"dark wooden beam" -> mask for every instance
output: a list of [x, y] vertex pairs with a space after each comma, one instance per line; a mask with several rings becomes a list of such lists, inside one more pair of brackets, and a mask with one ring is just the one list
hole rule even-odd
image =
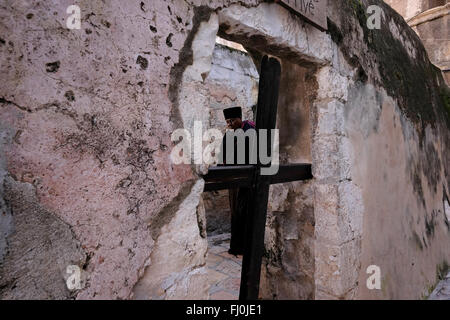
[[[251, 187], [253, 182], [253, 178], [256, 170], [256, 166], [222, 166], [218, 167], [211, 167], [206, 175], [203, 176], [205, 183], [204, 191], [209, 191], [222, 190], [240, 187]], [[277, 175], [270, 176], [270, 184], [276, 184], [297, 181], [308, 180], [313, 178], [311, 171], [311, 164], [290, 164], [286, 165], [280, 165]]]
[[[246, 218], [246, 235], [241, 277], [240, 291], [239, 300], [258, 300], [262, 258], [264, 249], [264, 238], [267, 210], [270, 182], [270, 176], [266, 176], [260, 175], [260, 166], [258, 163], [254, 178], [255, 183], [252, 189], [252, 206], [249, 211]], [[276, 121], [279, 87], [281, 70], [281, 65], [277, 59], [264, 56], [261, 64], [261, 68], [259, 84], [258, 103], [256, 113], [256, 129], [275, 129]], [[270, 136], [268, 138], [270, 142]]]
[[308, 180], [313, 178], [312, 173], [312, 169], [311, 164], [290, 164], [286, 165], [280, 165], [278, 172], [276, 175], [271, 176], [270, 184], [275, 184], [291, 182], [295, 181]]

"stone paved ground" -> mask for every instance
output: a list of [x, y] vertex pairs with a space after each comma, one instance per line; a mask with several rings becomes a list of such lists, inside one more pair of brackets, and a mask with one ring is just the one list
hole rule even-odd
[[448, 273], [444, 280], [440, 281], [433, 292], [431, 294], [428, 299], [431, 300], [450, 300], [450, 273]]
[[208, 273], [210, 300], [238, 300], [239, 296], [240, 278], [241, 274], [242, 256], [236, 257], [232, 255], [228, 254], [230, 234], [222, 234], [208, 238], [208, 254], [206, 262]]

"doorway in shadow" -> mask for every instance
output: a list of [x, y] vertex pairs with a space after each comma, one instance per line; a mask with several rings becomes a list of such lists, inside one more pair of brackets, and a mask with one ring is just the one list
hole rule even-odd
[[[225, 133], [226, 124], [223, 114], [223, 109], [238, 106], [242, 108], [243, 114], [243, 120], [253, 120], [253, 112], [257, 102], [259, 76], [256, 67], [247, 51], [240, 44], [217, 37], [213, 54], [211, 71], [205, 81], [205, 85], [208, 89], [209, 95], [209, 126]], [[203, 192], [203, 200], [205, 208], [208, 243], [208, 249], [207, 264], [210, 299], [218, 299], [237, 300], [239, 296], [242, 260], [242, 256], [235, 256], [228, 253], [230, 247], [231, 229], [231, 215], [228, 190]]]

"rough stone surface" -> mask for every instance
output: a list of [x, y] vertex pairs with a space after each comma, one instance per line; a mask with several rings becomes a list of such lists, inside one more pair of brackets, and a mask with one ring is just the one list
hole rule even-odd
[[[191, 131], [195, 120], [211, 126], [211, 101], [225, 101], [229, 95], [216, 91], [212, 100], [207, 78], [214, 74], [215, 35], [243, 44], [253, 58], [268, 53], [281, 59], [285, 89], [280, 96], [279, 128], [290, 130], [282, 137], [281, 160], [287, 162], [311, 161], [315, 179], [272, 188], [261, 289], [261, 297], [284, 299], [420, 298], [436, 282], [436, 274], [448, 269], [450, 231], [445, 202], [449, 200], [449, 94], [439, 70], [430, 63], [422, 43], [405, 21], [381, 0], [343, 0], [327, 2], [329, 32], [321, 32], [275, 3], [256, 1], [130, 1], [81, 1], [82, 29], [73, 31], [66, 28], [68, 0], [43, 2], [5, 1], [0, 6], [0, 48], [2, 81], [0, 85], [0, 255], [2, 279], [13, 279], [17, 274], [16, 289], [2, 289], [2, 296], [47, 298], [52, 297], [69, 298], [61, 270], [68, 263], [82, 262], [88, 279], [85, 287], [72, 296], [78, 299], [126, 299], [131, 298], [182, 299], [207, 297], [205, 218], [200, 198], [203, 183], [196, 175], [204, 169], [189, 165], [172, 165], [169, 156], [176, 142], [170, 141], [171, 132], [181, 127]], [[52, 247], [40, 244], [51, 229], [25, 227], [20, 219], [31, 213], [23, 205], [59, 229]], [[20, 239], [34, 239], [25, 243], [33, 247], [29, 263], [42, 265], [52, 272], [48, 277], [20, 267], [23, 249]], [[382, 30], [368, 30], [366, 23], [366, 7], [372, 3], [383, 7]], [[365, 286], [367, 265], [379, 265], [382, 273], [382, 291], [369, 291]], [[255, 73], [243, 72], [247, 79], [243, 103], [253, 100]], [[64, 250], [63, 260], [51, 265], [53, 253]], [[32, 278], [44, 288], [32, 289]], [[234, 70], [249, 70], [242, 64], [236, 64]], [[23, 227], [19, 240], [15, 231]]]
[[[436, 266], [448, 261], [448, 230], [445, 219], [440, 220], [442, 194], [448, 191], [448, 157], [444, 151], [449, 142], [447, 117], [439, 96], [443, 81], [427, 60], [423, 47], [410, 28], [380, 1], [342, 1], [342, 9], [355, 13], [356, 24], [336, 16], [340, 9], [330, 5], [330, 34], [354, 72], [342, 94], [321, 95], [315, 119], [312, 153], [314, 174], [317, 180], [315, 198], [316, 234], [316, 298], [364, 298], [368, 299], [407, 298], [420, 298], [427, 287], [434, 282]], [[365, 7], [370, 4], [376, 4], [383, 7], [383, 33], [370, 32], [365, 25]], [[366, 268], [372, 264], [380, 266], [382, 275], [382, 290], [368, 290], [365, 284], [367, 279]], [[427, 111], [411, 91], [417, 85], [429, 82], [421, 96], [429, 100]], [[390, 68], [389, 60], [401, 58], [411, 67]], [[391, 52], [384, 51], [385, 42], [399, 47]], [[332, 93], [337, 91], [333, 80], [328, 85], [319, 80], [319, 85], [329, 86]], [[416, 67], [415, 79], [409, 78], [412, 66]], [[337, 71], [344, 76], [348, 74], [340, 65]], [[324, 153], [330, 161], [319, 161]], [[341, 104], [334, 102], [330, 105], [330, 99], [337, 99]], [[408, 88], [401, 85], [408, 82]], [[359, 52], [367, 52], [360, 57]]]
[[[3, 153], [0, 153], [0, 265], [2, 265], [4, 257], [7, 251], [8, 245], [7, 238], [12, 230], [12, 215], [9, 207], [4, 198], [4, 184], [5, 178], [7, 174], [6, 167], [6, 161]], [[11, 131], [6, 130], [2, 127], [0, 121], [0, 142], [3, 144], [11, 143], [13, 137]]]
[[199, 180], [193, 187], [190, 193], [179, 206], [172, 220], [161, 228], [161, 233], [149, 258], [145, 272], [134, 288], [134, 299], [204, 299], [208, 297], [205, 264], [205, 258], [207, 250], [207, 239], [201, 237], [198, 226], [196, 212], [204, 185], [204, 180]]
[[[265, 254], [261, 279], [261, 291], [260, 296], [265, 299], [314, 299], [314, 232], [315, 224], [313, 200], [314, 202], [313, 182], [296, 182], [294, 183], [272, 185], [270, 189], [265, 241]], [[311, 108], [310, 104], [316, 94], [315, 82], [309, 73], [307, 69], [283, 59], [282, 64], [282, 72], [278, 105], [277, 126], [280, 130], [280, 162], [285, 163], [311, 163]]]
[[206, 86], [210, 91], [206, 94], [209, 98], [210, 114], [209, 119], [209, 127], [221, 130], [225, 128], [225, 122], [222, 110], [229, 107], [241, 106], [243, 110], [243, 119], [253, 120], [253, 112], [252, 108], [257, 104], [257, 98], [259, 74], [252, 60], [248, 54], [231, 48], [216, 44], [213, 55], [211, 71], [205, 81]]
[[281, 201], [272, 202], [268, 213], [265, 240], [265, 248], [266, 252], [264, 258], [261, 279], [261, 289], [260, 296], [264, 299], [314, 299], [314, 276], [315, 272], [314, 261], [314, 215], [312, 182], [296, 182], [271, 187], [271, 199], [280, 192], [287, 195], [285, 198], [281, 197], [283, 204], [276, 207], [273, 205]]
[[[140, 2], [125, 5], [121, 2], [86, 1], [80, 4], [82, 15], [82, 29], [69, 31], [65, 26], [69, 1], [28, 2], [14, 3], [6, 0], [1, 6], [0, 13], [2, 21], [1, 32], [6, 44], [0, 46], [2, 61], [1, 71], [4, 81], [0, 84], [2, 136], [8, 131], [11, 137], [1, 148], [6, 172], [16, 177], [17, 181], [35, 183], [39, 204], [57, 218], [68, 224], [88, 256], [86, 271], [89, 275], [87, 286], [77, 294], [77, 298], [128, 298], [153, 248], [152, 230], [146, 223], [169, 203], [181, 190], [184, 182], [193, 179], [190, 166], [171, 166], [169, 156], [171, 148], [170, 133], [173, 128], [170, 122], [171, 103], [167, 93], [170, 81], [170, 68], [176, 63], [188, 31], [192, 26], [192, 10], [186, 6], [172, 6], [174, 12], [170, 13], [166, 3], [147, 1], [141, 9]], [[185, 22], [179, 23], [175, 16], [182, 16]], [[30, 13], [34, 14], [32, 19], [23, 18]], [[157, 28], [157, 33], [151, 31], [150, 26]], [[47, 255], [46, 260], [53, 260], [53, 256]], [[173, 37], [165, 43], [171, 32]], [[64, 287], [59, 295], [65, 294]]]
[[74, 265], [82, 269], [85, 265], [87, 256], [69, 226], [54, 215], [41, 207], [36, 196], [36, 188], [30, 183], [23, 183], [15, 181], [9, 176], [4, 183], [4, 199], [11, 204], [12, 220], [12, 230], [8, 238], [8, 248], [0, 270], [0, 296], [1, 300], [18, 299], [69, 299], [77, 295], [75, 291], [70, 292], [66, 286], [67, 273], [67, 266]]
[[[360, 151], [353, 157], [352, 171], [352, 180], [361, 192], [356, 200], [368, 214], [364, 214], [363, 223], [355, 213], [358, 206], [351, 202], [351, 210], [346, 210], [350, 219], [357, 219], [353, 225], [358, 234], [362, 235], [360, 287], [359, 298], [387, 298], [400, 298], [417, 299], [426, 294], [427, 286], [433, 285], [436, 274], [436, 266], [448, 259], [448, 242], [450, 235], [442, 201], [442, 197], [449, 185], [445, 175], [445, 153], [448, 143], [448, 131], [440, 133], [436, 130], [428, 130], [422, 148], [417, 133], [412, 126], [396, 108], [390, 98], [380, 92], [379, 97], [364, 105], [357, 103], [359, 99], [355, 97], [346, 106], [346, 129], [354, 149]], [[371, 264], [379, 266], [382, 272], [382, 291], [368, 291], [364, 284], [366, 278], [365, 269]], [[366, 124], [361, 122], [361, 109], [367, 115]], [[354, 88], [351, 95], [362, 90]], [[378, 112], [370, 114], [369, 108]], [[398, 288], [398, 283], [405, 283], [402, 287]], [[401, 196], [397, 193], [398, 189], [402, 192]], [[424, 153], [420, 148], [428, 150]], [[376, 232], [383, 234], [381, 238]]]

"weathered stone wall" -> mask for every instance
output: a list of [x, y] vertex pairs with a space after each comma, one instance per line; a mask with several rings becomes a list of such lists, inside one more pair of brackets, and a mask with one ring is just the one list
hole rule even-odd
[[[353, 24], [347, 19], [338, 18], [333, 13], [330, 19], [338, 25], [331, 24], [331, 35], [340, 48], [346, 60], [356, 68], [356, 80], [347, 86], [345, 103], [338, 109], [343, 130], [341, 146], [346, 152], [349, 163], [346, 180], [337, 190], [338, 216], [342, 215], [350, 231], [354, 228], [360, 236], [356, 246], [349, 248], [355, 253], [348, 257], [360, 256], [359, 260], [344, 260], [342, 265], [354, 266], [358, 279], [354, 297], [371, 299], [420, 298], [427, 294], [427, 289], [435, 283], [437, 273], [441, 273], [450, 259], [448, 221], [444, 209], [449, 187], [448, 171], [450, 162], [447, 151], [450, 142], [449, 135], [448, 91], [439, 70], [430, 63], [424, 48], [417, 36], [395, 12], [379, 1], [363, 1], [363, 5], [350, 1], [340, 9], [353, 11], [357, 24]], [[364, 11], [366, 4], [376, 4], [381, 6], [384, 12], [381, 30], [367, 30]], [[368, 290], [366, 268], [374, 264], [381, 268], [381, 290]], [[335, 270], [344, 281], [349, 268]], [[337, 7], [330, 12], [340, 12]]]
[[208, 236], [222, 234], [231, 232], [231, 214], [229, 200], [229, 195], [228, 190], [222, 190], [218, 191], [204, 192], [202, 196], [205, 209], [207, 234]]
[[[216, 34], [244, 44], [245, 48], [276, 56], [284, 63], [300, 66], [299, 79], [304, 79], [308, 98], [298, 105], [294, 94], [281, 100], [289, 112], [298, 110], [299, 130], [283, 137], [282, 156], [285, 161], [312, 161], [314, 180], [273, 187], [267, 231], [267, 250], [261, 291], [264, 298], [419, 298], [450, 258], [448, 220], [443, 213], [449, 192], [449, 141], [448, 94], [438, 71], [432, 67], [417, 36], [395, 12], [379, 0], [328, 0], [329, 33], [321, 32], [280, 6], [258, 1], [194, 1], [142, 1], [81, 1], [82, 29], [69, 31], [65, 26], [69, 1], [28, 2], [4, 1], [0, 6], [1, 53], [0, 116], [0, 228], [0, 298], [107, 298], [168, 299], [207, 298], [204, 264], [207, 253], [204, 206], [201, 199], [203, 182], [198, 176], [206, 167], [171, 164], [170, 153], [175, 144], [169, 138], [176, 128], [192, 129], [194, 121], [202, 121], [206, 129], [210, 124], [210, 94], [206, 81], [211, 71]], [[71, 264], [80, 265], [87, 277], [84, 289], [70, 293], [65, 286], [66, 266]], [[384, 7], [383, 30], [377, 31], [366, 28], [365, 6], [373, 3]], [[382, 267], [383, 291], [367, 291], [365, 270], [370, 263]], [[280, 105], [279, 123], [293, 131], [296, 127]], [[308, 105], [309, 123], [303, 121]]]
[[393, 8], [399, 13], [407, 20], [408, 20], [417, 15], [423, 12], [436, 7], [445, 5], [449, 0], [410, 0], [404, 1], [406, 0], [383, 0]]
[[423, 11], [424, 3], [429, 1], [427, 0], [410, 0], [406, 1], [402, 0], [385, 0], [383, 1], [387, 3], [406, 19], [408, 19], [418, 14]]
[[408, 21], [409, 25], [414, 29], [421, 39], [428, 53], [430, 60], [438, 67], [442, 70], [447, 85], [450, 85], [450, 1], [444, 6], [433, 8], [422, 13]]
[[[29, 2], [5, 1], [1, 4], [1, 35], [2, 82], [0, 86], [1, 118], [1, 198], [0, 249], [2, 265], [1, 296], [7, 298], [24, 297], [24, 289], [28, 298], [68, 297], [68, 293], [63, 284], [67, 264], [78, 264], [87, 276], [87, 286], [71, 294], [79, 299], [100, 298], [188, 298], [195, 290], [197, 298], [207, 298], [204, 266], [206, 251], [204, 212], [200, 197], [202, 189], [194, 168], [189, 165], [172, 165], [169, 159], [173, 144], [169, 137], [176, 128], [192, 128], [193, 114], [208, 118], [209, 112], [203, 113], [202, 102], [186, 99], [180, 89], [182, 80], [193, 85], [195, 81], [203, 81], [203, 67], [212, 61], [205, 43], [213, 50], [217, 30], [210, 29], [213, 21], [199, 32], [203, 21], [209, 21], [213, 8], [222, 5], [220, 1], [208, 3], [211, 9], [187, 2], [137, 1], [125, 4], [121, 1], [83, 1], [79, 3], [82, 18], [80, 30], [69, 30], [66, 26], [68, 1]], [[21, 186], [26, 189], [27, 201], [63, 225], [54, 228], [33, 229], [23, 224], [33, 212], [14, 203]], [[11, 272], [19, 263], [23, 242], [36, 251], [33, 266], [18, 273]], [[43, 238], [58, 228], [64, 229], [65, 240], [50, 242], [48, 250], [41, 250]], [[60, 245], [69, 247], [70, 242], [82, 251], [62, 257], [60, 262], [51, 263]], [[57, 286], [48, 286], [48, 273], [61, 276]], [[32, 273], [35, 288], [23, 288]], [[19, 187], [6, 188], [12, 178]], [[32, 232], [37, 232], [40, 237], [31, 237]], [[165, 269], [170, 264], [174, 269]]]
[[419, 36], [424, 44], [429, 56], [431, 62], [432, 62], [442, 70], [444, 78], [449, 86], [450, 84], [450, 1], [446, 0], [412, 0], [408, 1], [386, 0], [388, 4], [403, 16], [408, 23]]
[[[398, 109], [390, 97], [368, 85], [363, 87], [356, 87], [351, 90], [345, 113], [346, 130], [354, 150], [359, 150], [354, 155], [351, 172], [352, 180], [361, 188], [364, 208], [364, 216], [361, 258], [362, 267], [359, 278], [360, 286], [359, 298], [380, 299], [418, 299], [429, 294], [428, 290], [436, 283], [437, 271], [449, 262], [449, 249], [450, 225], [444, 209], [448, 190], [448, 177], [445, 172], [447, 157], [445, 151], [448, 145], [448, 133], [428, 127], [422, 141], [412, 125]], [[368, 290], [365, 283], [368, 276], [364, 270], [371, 265], [377, 265], [381, 268], [382, 290]]]
[[264, 299], [290, 300], [295, 299], [314, 299], [315, 293], [314, 230], [315, 223], [314, 212], [314, 188], [312, 182], [294, 182], [294, 183], [275, 185], [271, 186], [267, 219], [265, 241], [265, 256], [263, 260], [260, 295]]

